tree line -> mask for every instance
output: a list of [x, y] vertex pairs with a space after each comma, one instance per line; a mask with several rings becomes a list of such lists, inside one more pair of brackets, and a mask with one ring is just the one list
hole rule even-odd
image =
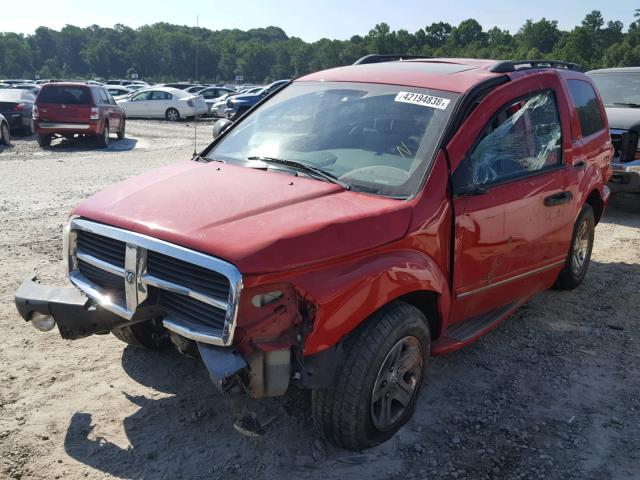
[[[349, 64], [368, 53], [400, 53], [440, 57], [461, 57], [507, 59], [555, 59], [575, 62], [585, 69], [640, 65], [640, 11], [630, 12], [634, 19], [625, 30], [620, 20], [605, 21], [600, 11], [594, 10], [570, 31], [560, 31], [557, 21], [544, 18], [538, 21], [529, 20], [515, 33], [495, 27], [486, 31], [475, 19], [468, 19], [455, 26], [445, 22], [435, 22], [413, 33], [403, 29], [392, 31], [386, 23], [379, 23], [364, 36], [354, 35], [348, 40], [323, 39], [310, 43], [296, 37], [290, 37], [278, 26], [243, 31], [239, 29], [214, 31], [210, 29], [158, 23], [133, 29], [120, 24], [108, 29], [97, 25], [84, 28], [68, 25], [59, 31], [41, 26], [31, 35], [6, 32], [0, 34], [0, 77], [51, 78], [113, 78], [128, 77], [134, 72], [147, 81], [197, 80], [203, 82], [233, 81], [238, 76], [242, 76], [245, 82], [266, 82], [283, 78], [293, 78], [313, 71]], [[198, 58], [198, 79], [195, 78], [196, 50]]]

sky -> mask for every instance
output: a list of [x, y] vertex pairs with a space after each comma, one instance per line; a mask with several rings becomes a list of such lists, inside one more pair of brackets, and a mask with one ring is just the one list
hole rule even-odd
[[620, 20], [627, 26], [633, 19], [634, 9], [640, 7], [638, 1], [624, 0], [594, 1], [590, 0], [538, 0], [531, 2], [521, 2], [502, 0], [458, 0], [454, 1], [410, 0], [375, 0], [363, 1], [317, 0], [311, 3], [300, 0], [254, 0], [230, 1], [162, 0], [146, 1], [110, 0], [103, 2], [80, 0], [28, 0], [28, 11], [7, 0], [2, 0], [9, 2], [0, 15], [0, 31], [30, 34], [40, 25], [60, 30], [66, 23], [83, 27], [95, 24], [108, 28], [118, 23], [133, 27], [160, 22], [195, 25], [198, 16], [200, 26], [215, 30], [230, 28], [249, 29], [273, 25], [281, 27], [289, 36], [296, 36], [308, 41], [315, 41], [321, 38], [347, 39], [356, 34], [365, 35], [376, 23], [387, 22], [394, 31], [402, 28], [413, 32], [434, 22], [443, 21], [455, 25], [468, 18], [474, 18], [486, 29], [497, 26], [515, 33], [527, 19], [538, 20], [543, 17], [557, 20], [561, 29], [568, 30], [580, 23], [586, 14], [594, 9], [601, 11], [606, 20]]

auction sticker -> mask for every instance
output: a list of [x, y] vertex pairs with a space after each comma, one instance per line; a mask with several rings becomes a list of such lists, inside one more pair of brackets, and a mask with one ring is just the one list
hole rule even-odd
[[395, 101], [405, 103], [419, 105], [442, 110], [445, 110], [450, 102], [449, 99], [442, 98], [424, 94], [409, 92], [400, 92], [395, 96]]

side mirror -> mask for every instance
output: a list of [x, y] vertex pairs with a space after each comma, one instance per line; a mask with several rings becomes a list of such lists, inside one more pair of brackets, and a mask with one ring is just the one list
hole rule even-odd
[[226, 119], [220, 119], [215, 122], [213, 126], [213, 138], [216, 139], [234, 123], [230, 119]]

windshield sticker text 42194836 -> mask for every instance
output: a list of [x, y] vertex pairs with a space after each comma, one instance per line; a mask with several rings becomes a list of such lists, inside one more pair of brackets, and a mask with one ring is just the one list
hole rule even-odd
[[395, 100], [397, 102], [419, 105], [442, 110], [445, 110], [450, 102], [449, 99], [418, 93], [406, 92], [401, 91], [396, 95]]

